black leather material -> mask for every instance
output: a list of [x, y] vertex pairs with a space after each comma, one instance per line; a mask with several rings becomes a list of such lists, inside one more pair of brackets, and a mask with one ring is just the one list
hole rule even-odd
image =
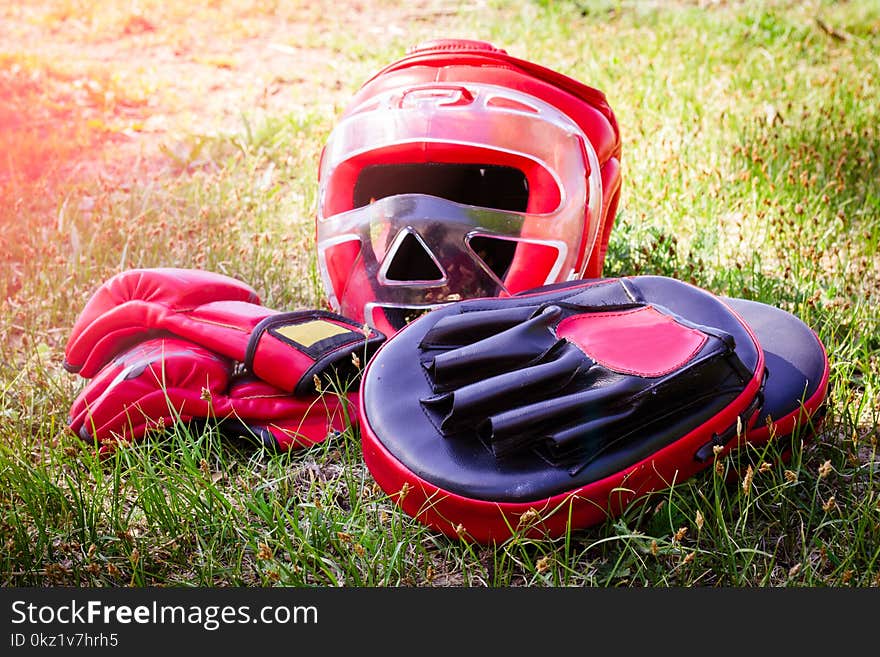
[[[645, 276], [589, 282], [579, 281], [541, 292], [503, 299], [474, 299], [439, 308], [416, 320], [388, 341], [371, 361], [362, 385], [362, 419], [387, 450], [415, 475], [440, 488], [466, 497], [503, 502], [520, 502], [543, 499], [602, 479], [644, 458], [712, 419], [739, 395], [759, 364], [759, 351], [747, 329], [717, 296], [670, 278]], [[695, 327], [708, 338], [679, 376], [635, 377], [601, 367], [567, 341], [546, 340], [532, 332], [525, 341], [514, 337], [505, 347], [503, 332], [519, 330], [533, 318], [540, 324], [542, 310], [557, 306], [564, 315], [635, 308], [646, 304], [662, 310], [684, 326]], [[436, 360], [459, 349], [479, 348], [479, 339], [499, 342], [487, 350], [490, 355], [509, 353], [511, 359], [505, 367], [492, 358], [477, 359], [475, 367], [460, 366], [453, 377], [434, 379]], [[495, 376], [516, 378], [521, 370], [530, 374], [512, 388], [509, 381], [498, 381], [503, 395], [481, 386]], [[492, 311], [489, 331], [465, 328], [480, 311]], [[521, 443], [531, 435], [544, 437], [552, 433], [559, 450]], [[569, 448], [601, 442], [607, 430], [613, 433], [615, 441], [587, 451]], [[508, 443], [501, 437], [498, 450], [490, 433], [513, 426]], [[639, 401], [635, 406], [629, 401], [635, 394]], [[487, 417], [495, 415], [487, 429]], [[558, 363], [569, 358], [572, 365]]]
[[764, 423], [767, 418], [775, 421], [797, 411], [803, 402], [813, 397], [821, 385], [827, 362], [823, 347], [813, 331], [798, 318], [780, 309], [758, 302], [739, 299], [725, 298], [725, 302], [746, 321], [755, 333], [764, 352], [767, 376], [760, 422]]

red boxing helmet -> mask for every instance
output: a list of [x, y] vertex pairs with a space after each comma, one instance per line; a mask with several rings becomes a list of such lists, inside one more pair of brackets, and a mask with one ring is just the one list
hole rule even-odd
[[615, 116], [600, 91], [481, 41], [441, 40], [422, 44], [366, 82], [352, 100], [329, 137], [321, 157], [317, 222], [318, 263], [327, 295], [335, 311], [392, 335], [415, 316], [442, 304], [467, 298], [505, 296], [547, 284], [600, 275], [620, 192], [620, 136]]

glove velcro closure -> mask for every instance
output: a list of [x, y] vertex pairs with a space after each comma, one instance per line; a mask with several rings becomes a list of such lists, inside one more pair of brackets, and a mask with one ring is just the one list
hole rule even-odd
[[325, 375], [336, 376], [343, 385], [359, 374], [361, 364], [366, 362], [385, 339], [385, 335], [371, 328], [360, 325], [341, 315], [322, 310], [303, 310], [270, 315], [253, 328], [245, 353], [244, 366], [256, 376], [297, 395], [314, 394], [321, 384], [316, 385]]

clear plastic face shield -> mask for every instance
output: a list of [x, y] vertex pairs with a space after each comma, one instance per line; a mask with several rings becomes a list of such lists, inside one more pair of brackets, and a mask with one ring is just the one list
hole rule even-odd
[[339, 313], [371, 323], [374, 309], [414, 314], [458, 299], [505, 295], [521, 290], [517, 281], [529, 281], [528, 288], [580, 276], [578, 257], [591, 251], [597, 238], [602, 197], [598, 158], [590, 142], [576, 123], [552, 106], [532, 96], [494, 85], [435, 84], [389, 91], [356, 108], [335, 127], [326, 144], [321, 163], [317, 233], [319, 267], [332, 305]]

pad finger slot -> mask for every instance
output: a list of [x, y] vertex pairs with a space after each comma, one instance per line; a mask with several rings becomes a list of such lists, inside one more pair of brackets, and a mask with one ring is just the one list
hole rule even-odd
[[496, 457], [503, 457], [531, 447], [552, 432], [575, 423], [587, 423], [594, 420], [614, 416], [643, 385], [635, 378], [625, 378], [604, 386], [596, 386], [583, 391], [527, 405], [493, 415], [477, 427], [478, 434], [491, 448]]
[[589, 368], [593, 363], [574, 345], [565, 344], [557, 358], [517, 371], [509, 372], [475, 382], [452, 391], [425, 398], [420, 401], [425, 408], [441, 417], [440, 428], [445, 435], [467, 427], [472, 427], [489, 414], [523, 404], [524, 400], [533, 401], [556, 395], [567, 387], [579, 373]]
[[555, 306], [548, 306], [537, 315], [528, 320], [480, 341], [442, 353], [423, 363], [431, 378], [435, 390], [480, 378], [484, 378], [539, 362], [556, 346], [563, 343], [548, 328], [561, 314], [561, 309]]
[[541, 442], [546, 448], [551, 458], [558, 461], [575, 457], [582, 461], [588, 460], [598, 454], [616, 437], [625, 430], [635, 414], [636, 406], [628, 406], [622, 411], [601, 416], [585, 422], [581, 422], [547, 434], [543, 438]]
[[531, 318], [536, 306], [522, 306], [518, 307], [493, 310], [475, 311], [443, 317], [425, 334], [420, 343], [420, 348], [444, 347], [451, 348], [473, 343], [501, 332], [524, 322]]

